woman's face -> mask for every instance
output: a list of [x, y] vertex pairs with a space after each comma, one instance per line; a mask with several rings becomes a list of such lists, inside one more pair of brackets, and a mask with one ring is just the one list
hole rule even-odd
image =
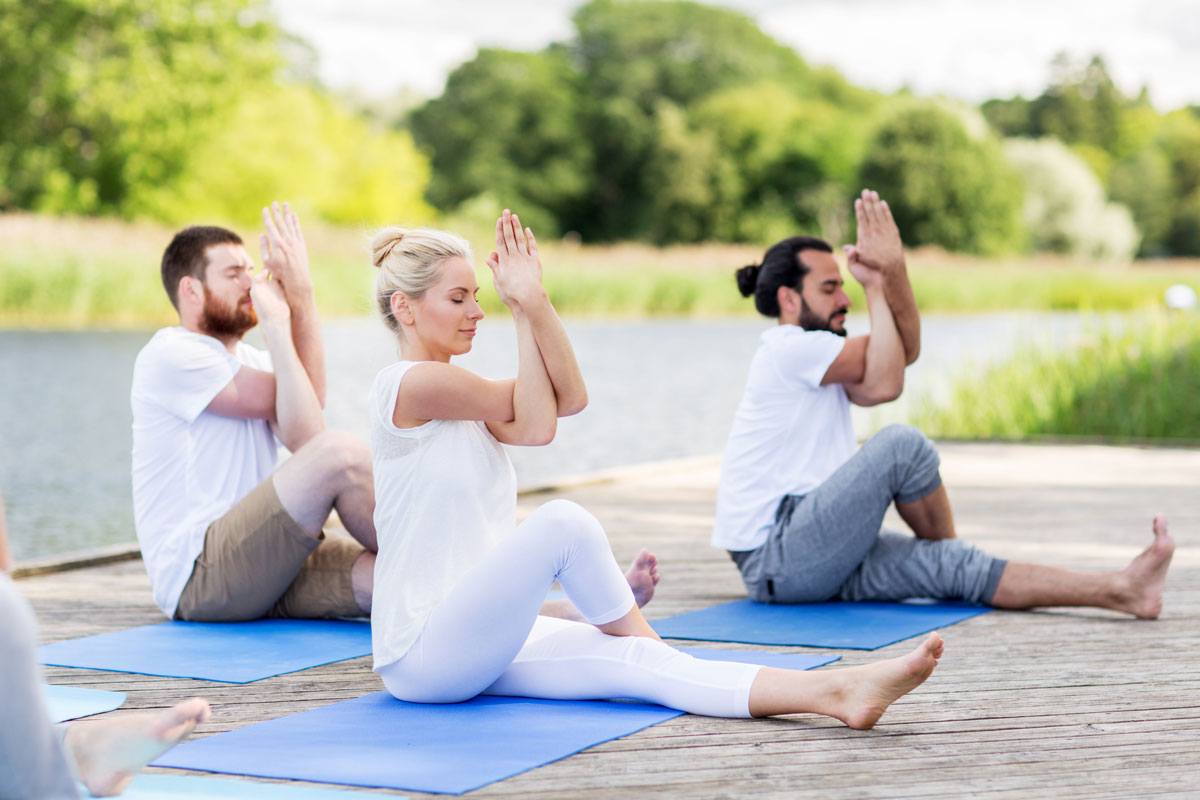
[[459, 355], [470, 351], [478, 323], [485, 315], [477, 300], [478, 286], [474, 270], [466, 258], [454, 257], [442, 263], [440, 279], [417, 300], [409, 300], [413, 322], [410, 331], [422, 342], [432, 357]]

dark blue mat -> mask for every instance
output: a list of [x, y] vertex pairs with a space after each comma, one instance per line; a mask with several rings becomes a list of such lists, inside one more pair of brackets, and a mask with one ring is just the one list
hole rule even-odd
[[[482, 696], [461, 704], [418, 704], [402, 702], [382, 692], [182, 744], [156, 761], [154, 766], [369, 787], [456, 794], [467, 792], [679, 716], [682, 712], [655, 705], [620, 701], [564, 701]], [[810, 669], [838, 660], [839, 656], [720, 649], [682, 648], [697, 657], [760, 664], [779, 668]]]
[[371, 635], [369, 622], [326, 620], [263, 620], [237, 623], [169, 622], [48, 644], [38, 649], [41, 664], [171, 677], [193, 678], [230, 683], [243, 683], [371, 654]]
[[183, 743], [153, 763], [157, 766], [368, 787], [456, 794], [467, 792], [681, 715], [678, 711], [654, 705], [601, 701], [563, 701], [483, 696], [458, 704], [418, 704], [399, 701], [382, 691], [360, 698]]
[[766, 604], [740, 600], [652, 622], [654, 629], [665, 638], [737, 643], [873, 650], [986, 613], [990, 608], [959, 603], [918, 601], [898, 603], [864, 602], [860, 603]]
[[124, 693], [58, 685], [47, 685], [43, 687], [45, 699], [52, 722], [58, 723], [111, 711], [121, 706], [127, 697]]

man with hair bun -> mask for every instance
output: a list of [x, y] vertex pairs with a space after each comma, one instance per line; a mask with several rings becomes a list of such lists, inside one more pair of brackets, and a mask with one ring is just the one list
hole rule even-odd
[[[1152, 619], [1161, 613], [1163, 587], [1174, 547], [1162, 515], [1152, 520], [1153, 543], [1121, 571], [1093, 574], [1001, 560], [957, 539], [951, 506], [939, 472], [939, 457], [931, 441], [910, 425], [889, 425], [856, 449], [849, 404], [868, 406], [894, 400], [903, 390], [905, 368], [918, 357], [921, 328], [899, 233], [886, 202], [866, 189], [855, 202], [857, 244], [845, 247], [848, 269], [865, 290], [871, 333], [847, 338], [844, 324], [850, 303], [831, 246], [810, 236], [785, 239], [768, 249], [761, 264], [744, 267], [735, 274], [741, 294], [754, 297], [757, 310], [780, 324], [762, 334], [723, 457], [712, 544], [730, 552], [752, 600], [785, 603], [842, 600], [899, 600], [916, 597], [955, 599], [1013, 609], [1041, 606], [1094, 606]], [[915, 535], [880, 530], [884, 515], [892, 503]]]

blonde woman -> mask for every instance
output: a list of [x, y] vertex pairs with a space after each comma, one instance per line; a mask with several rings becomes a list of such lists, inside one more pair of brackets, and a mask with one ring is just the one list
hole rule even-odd
[[[496, 224], [496, 250], [487, 259], [497, 292], [514, 317], [520, 359], [515, 379], [490, 381], [450, 363], [454, 356], [469, 352], [483, 316], [469, 247], [461, 238], [440, 231], [387, 229], [373, 241], [377, 300], [386, 324], [398, 335], [401, 360], [378, 373], [370, 399], [378, 540], [373, 625], [375, 668], [394, 697], [411, 702], [456, 702], [487, 694], [563, 699], [635, 698], [705, 715], [739, 717], [811, 712], [832, 716], [855, 728], [870, 728], [892, 702], [931, 675], [943, 648], [935, 633], [908, 655], [867, 666], [810, 673], [696, 659], [663, 643], [644, 619], [597, 520], [578, 505], [559, 499], [543, 505], [518, 526], [515, 522], [516, 484], [511, 464], [501, 445], [545, 445], [554, 438], [557, 418], [583, 409], [587, 391], [570, 343], [542, 285], [537, 242], [507, 209]], [[586, 622], [538, 616], [545, 593], [558, 580]]]

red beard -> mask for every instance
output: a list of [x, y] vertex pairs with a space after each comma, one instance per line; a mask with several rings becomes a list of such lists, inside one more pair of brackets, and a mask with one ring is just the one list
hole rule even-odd
[[202, 330], [215, 337], [230, 336], [239, 337], [256, 325], [258, 320], [256, 313], [252, 306], [240, 304], [231, 307], [211, 293], [207, 286], [204, 286], [204, 305], [201, 322]]

